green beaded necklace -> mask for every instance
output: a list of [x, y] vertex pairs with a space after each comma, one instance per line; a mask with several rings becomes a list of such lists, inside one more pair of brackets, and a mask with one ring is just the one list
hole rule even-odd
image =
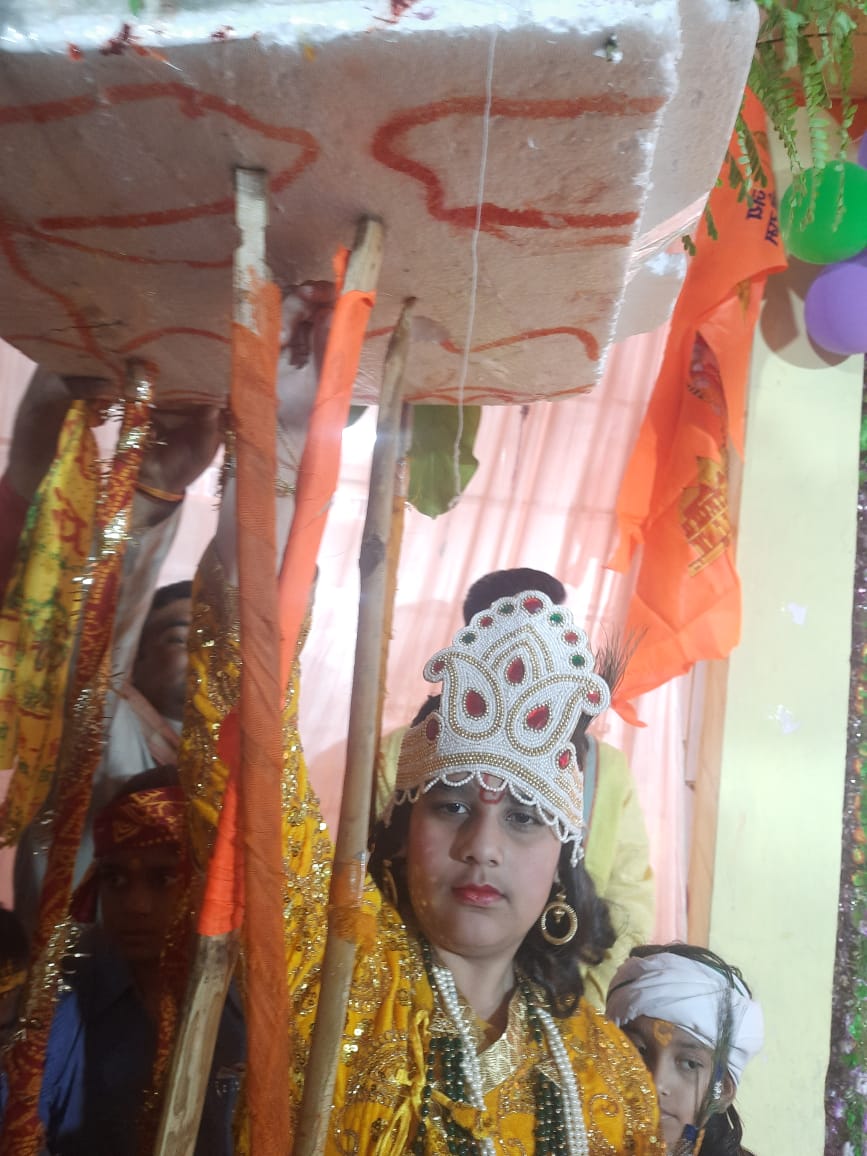
[[[427, 1055], [425, 1084], [422, 1093], [419, 1125], [411, 1150], [412, 1156], [424, 1156], [427, 1130], [433, 1086], [437, 1082], [445, 1095], [454, 1102], [466, 1102], [463, 1044], [459, 1035], [432, 1037]], [[534, 1094], [535, 1112], [534, 1143], [537, 1156], [569, 1156], [561, 1089], [546, 1074], [536, 1069]], [[447, 1145], [450, 1156], [482, 1156], [479, 1142], [450, 1116], [444, 1120]], [[544, 1049], [545, 1041], [543, 1028], [536, 1011], [529, 985], [522, 977], [519, 986], [525, 1002], [529, 1026], [535, 1043]], [[423, 938], [421, 944], [425, 968], [432, 990], [437, 991], [433, 978], [431, 947]]]

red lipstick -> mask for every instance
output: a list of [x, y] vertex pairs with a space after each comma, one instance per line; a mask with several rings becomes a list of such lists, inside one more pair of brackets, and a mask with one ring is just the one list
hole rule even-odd
[[492, 905], [503, 898], [502, 893], [491, 885], [483, 885], [469, 884], [459, 887], [453, 887], [453, 893], [460, 902], [470, 906], [487, 907]]

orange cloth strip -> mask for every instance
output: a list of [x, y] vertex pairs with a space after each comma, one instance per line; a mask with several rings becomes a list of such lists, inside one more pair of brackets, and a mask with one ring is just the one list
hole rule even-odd
[[[309, 596], [327, 512], [337, 483], [342, 438], [368, 320], [376, 296], [372, 293], [351, 292], [338, 296], [298, 477], [295, 513], [280, 573], [279, 588], [280, 652], [280, 704], [285, 695], [302, 627], [309, 610]], [[240, 881], [237, 824], [238, 786], [242, 725], [234, 711], [226, 717], [220, 728], [219, 753], [230, 771], [222, 808], [215, 847], [209, 865], [205, 899], [199, 919], [199, 934], [218, 935], [237, 928], [245, 917], [250, 941], [250, 904], [255, 884], [248, 868], [245, 887]], [[250, 1138], [256, 1154], [291, 1150], [290, 1129], [271, 1131], [272, 1141], [262, 1135], [268, 1125], [254, 1091], [254, 1076], [248, 1067], [247, 1101], [250, 1118]], [[272, 1075], [281, 1085], [274, 1097], [282, 1106], [290, 1063], [275, 1058], [272, 1045], [285, 1035], [274, 1031], [274, 1023], [289, 1022], [271, 1005], [268, 1009], [269, 1044], [263, 1055]], [[238, 467], [238, 519], [246, 505], [242, 491], [240, 432], [239, 428]], [[242, 601], [241, 618], [241, 644], [245, 669], [249, 660]], [[284, 978], [282, 922], [271, 943], [279, 953]], [[348, 254], [340, 254], [334, 263], [341, 281]], [[271, 445], [268, 493], [273, 495], [273, 439]], [[271, 815], [280, 825], [281, 811], [279, 796]], [[245, 770], [240, 793], [247, 795], [249, 781]], [[244, 854], [249, 857], [251, 846], [245, 827]], [[256, 973], [248, 969], [251, 988], [259, 981]], [[243, 596], [246, 579], [242, 568], [239, 581]], [[271, 845], [282, 854], [282, 837]], [[245, 354], [245, 371], [255, 362]], [[270, 571], [263, 566], [258, 577], [274, 572], [273, 564]], [[263, 515], [261, 508], [251, 524], [256, 525]], [[272, 783], [279, 793], [279, 772]], [[254, 1054], [251, 1032], [249, 1054]]]
[[[609, 566], [625, 572], [639, 544], [644, 552], [624, 630], [640, 640], [613, 705], [630, 723], [637, 720], [629, 700], [689, 670], [698, 660], [725, 657], [738, 641], [740, 626], [740, 592], [728, 506], [728, 442], [743, 454], [745, 406], [753, 334], [767, 275], [786, 266], [780, 241], [770, 159], [765, 146], [765, 116], [757, 98], [747, 91], [743, 113], [755, 137], [769, 185], [764, 189], [754, 182], [750, 202], [729, 186], [726, 165], [708, 203], [720, 238], [712, 239], [703, 220], [696, 236], [696, 248], [673, 317], [663, 363], [618, 497], [619, 547]], [[736, 157], [741, 151], [734, 133], [729, 147]]]
[[259, 1156], [283, 1156], [290, 1127], [289, 1090], [286, 1075], [291, 1066], [290, 1034], [274, 1027], [290, 1022], [282, 922], [284, 885], [281, 808], [282, 730], [274, 479], [276, 474], [277, 408], [276, 378], [280, 347], [281, 309], [279, 289], [272, 283], [253, 282], [249, 292], [256, 328], [233, 324], [232, 416], [236, 435], [239, 602], [241, 656], [239, 793], [245, 902], [244, 929], [247, 977], [245, 1007], [248, 1044], [246, 1095], [253, 1151]]
[[230, 772], [223, 798], [213, 852], [208, 864], [206, 886], [198, 924], [198, 933], [202, 935], [219, 936], [240, 929], [243, 921], [244, 905], [243, 872], [239, 860], [237, 768], [240, 764], [240, 731], [238, 713], [233, 711], [222, 722], [218, 747], [219, 756]]
[[[353, 387], [368, 322], [376, 294], [351, 291], [338, 296], [297, 481], [295, 512], [280, 574], [281, 686], [287, 687], [301, 627], [308, 610], [309, 592], [313, 582], [317, 557], [330, 503], [337, 485], [343, 431], [347, 422]], [[342, 281], [348, 254], [342, 253], [334, 260], [338, 281]]]

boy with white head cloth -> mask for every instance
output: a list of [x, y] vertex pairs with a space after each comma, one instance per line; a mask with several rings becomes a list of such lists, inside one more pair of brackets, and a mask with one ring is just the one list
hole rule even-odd
[[742, 1124], [732, 1103], [746, 1063], [762, 1048], [764, 1032], [761, 1007], [753, 998], [739, 971], [706, 949], [680, 944], [636, 948], [614, 976], [608, 995], [606, 1014], [633, 1040], [654, 1079], [659, 1099], [662, 1125], [669, 1154], [678, 1156], [701, 1152], [701, 1156], [750, 1156], [741, 1146]]

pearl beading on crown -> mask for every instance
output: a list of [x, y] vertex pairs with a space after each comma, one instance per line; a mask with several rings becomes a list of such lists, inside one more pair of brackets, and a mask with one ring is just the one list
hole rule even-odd
[[593, 670], [594, 662], [585, 632], [575, 626], [570, 610], [554, 604], [543, 592], [531, 591], [501, 599], [477, 615], [455, 635], [452, 645], [435, 653], [423, 670], [429, 682], [443, 682], [440, 707], [407, 732], [401, 748], [394, 793], [384, 817], [387, 823], [394, 807], [407, 800], [412, 802], [439, 781], [456, 787], [473, 779], [485, 787], [484, 775], [494, 775], [505, 781], [512, 795], [525, 805], [533, 805], [562, 843], [573, 842], [573, 863], [580, 857], [583, 822], [583, 779], [571, 739], [582, 715], [597, 715], [610, 705], [609, 687]]

